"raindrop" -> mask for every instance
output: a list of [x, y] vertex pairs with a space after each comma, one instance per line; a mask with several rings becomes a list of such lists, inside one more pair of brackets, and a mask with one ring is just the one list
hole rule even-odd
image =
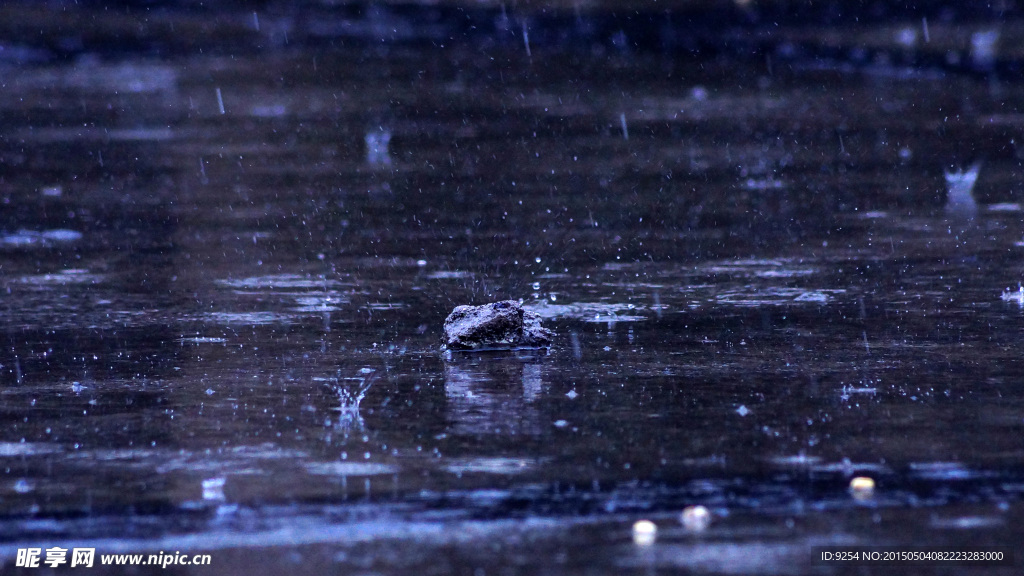
[[366, 163], [373, 166], [391, 165], [391, 158], [389, 152], [389, 145], [391, 137], [391, 132], [380, 127], [375, 130], [370, 130], [365, 134], [366, 152]]
[[530, 47], [529, 37], [527, 24], [525, 20], [521, 21], [522, 30], [522, 34], [525, 47], [526, 51], [528, 57], [532, 58], [532, 55]]

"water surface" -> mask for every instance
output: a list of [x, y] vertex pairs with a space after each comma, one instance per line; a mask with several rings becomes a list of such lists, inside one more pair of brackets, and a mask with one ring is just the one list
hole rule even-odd
[[[1024, 402], [1018, 346], [1024, 313], [1018, 291], [1024, 266], [1017, 77], [937, 67], [828, 67], [810, 58], [783, 65], [765, 59], [535, 44], [410, 45], [341, 43], [229, 54], [95, 55], [11, 66], [0, 102], [0, 312], [3, 322], [0, 458], [0, 556], [12, 567], [17, 548], [88, 545], [102, 552], [210, 551], [218, 573], [278, 573], [283, 567], [377, 573], [662, 571], [798, 573], [833, 570], [812, 564], [811, 548], [824, 545], [1012, 545], [1018, 542], [1024, 474]], [[440, 355], [441, 325], [454, 305], [518, 298], [558, 333], [550, 351]], [[948, 175], [980, 161], [971, 215], [946, 210]], [[712, 525], [699, 535], [682, 529], [677, 515], [694, 503], [711, 509]], [[653, 547], [635, 546], [629, 527], [643, 517], [661, 527]], [[877, 480], [875, 496], [856, 500], [846, 488], [857, 474]]]

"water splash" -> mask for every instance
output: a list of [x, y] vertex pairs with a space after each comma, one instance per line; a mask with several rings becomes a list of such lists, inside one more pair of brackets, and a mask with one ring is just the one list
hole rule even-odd
[[391, 137], [391, 131], [378, 127], [377, 129], [368, 131], [365, 136], [366, 150], [366, 164], [373, 166], [386, 166], [391, 164], [391, 159], [389, 151], [389, 145]]
[[955, 172], [945, 171], [948, 194], [945, 208], [947, 215], [963, 218], [972, 219], [977, 215], [978, 209], [977, 204], [972, 194], [977, 179], [981, 163], [976, 161], [967, 171], [959, 170]]
[[1024, 286], [1020, 286], [1017, 291], [1013, 291], [1008, 289], [1001, 294], [1001, 299], [1004, 301], [1017, 303], [1019, 306], [1024, 307]]
[[378, 377], [374, 368], [361, 368], [357, 377], [342, 377], [340, 369], [337, 377], [324, 379], [314, 378], [314, 380], [321, 380], [337, 394], [340, 405], [333, 410], [339, 412], [336, 427], [344, 432], [355, 430], [360, 430], [364, 427], [365, 423], [359, 411], [361, 402], [365, 397], [366, 393]]

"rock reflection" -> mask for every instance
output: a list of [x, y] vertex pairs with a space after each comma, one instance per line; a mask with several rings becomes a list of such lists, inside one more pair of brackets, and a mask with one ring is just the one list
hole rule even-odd
[[541, 415], [535, 402], [542, 396], [546, 388], [543, 378], [543, 370], [537, 354], [501, 356], [488, 355], [458, 356], [445, 365], [445, 389], [448, 402], [447, 414], [452, 432], [458, 434], [534, 435], [541, 432]]

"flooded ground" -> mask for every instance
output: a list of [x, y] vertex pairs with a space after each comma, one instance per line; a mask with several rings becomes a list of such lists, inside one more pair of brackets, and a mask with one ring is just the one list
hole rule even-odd
[[[483, 13], [510, 35], [444, 43], [445, 18], [381, 43], [361, 37], [405, 22], [380, 11], [335, 21], [232, 14], [203, 27], [195, 13], [154, 15], [152, 23], [184, 29], [177, 40], [132, 37], [123, 18], [100, 19], [122, 43], [93, 44], [47, 27], [50, 44], [18, 40], [16, 22], [36, 22], [28, 8], [8, 18], [0, 109], [0, 308], [3, 326], [0, 380], [0, 557], [13, 571], [18, 548], [95, 547], [99, 554], [211, 554], [212, 567], [170, 566], [176, 573], [277, 574], [284, 570], [370, 574], [837, 573], [845, 569], [815, 563], [814, 547], [856, 545], [1015, 546], [1024, 514], [1024, 395], [1019, 344], [1024, 324], [1024, 189], [1021, 166], [1024, 94], [1010, 40], [989, 60], [979, 59], [990, 24], [923, 23], [918, 16], [854, 33], [818, 28], [743, 32], [758, 49], [657, 50], [595, 34], [593, 42], [556, 41], [557, 26], [531, 38], [515, 14]], [[455, 305], [518, 298], [558, 333], [550, 351], [440, 355], [442, 322]], [[685, 530], [678, 514], [687, 505], [706, 505], [712, 518], [706, 530]], [[630, 527], [644, 517], [660, 527], [654, 545], [635, 545]], [[855, 498], [847, 488], [854, 475], [875, 478], [875, 493]], [[887, 31], [925, 33], [948, 52], [931, 59], [932, 45]], [[855, 51], [873, 32], [889, 40]], [[226, 37], [219, 46], [194, 30]]]

